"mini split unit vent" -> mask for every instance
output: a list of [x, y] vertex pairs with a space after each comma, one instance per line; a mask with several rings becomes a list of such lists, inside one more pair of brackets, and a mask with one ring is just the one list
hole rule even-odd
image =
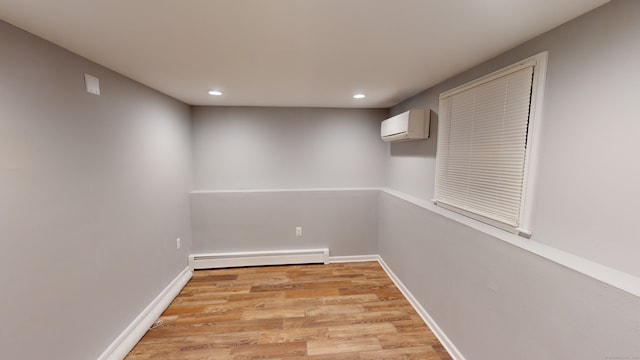
[[430, 114], [430, 110], [420, 109], [413, 109], [383, 121], [381, 125], [381, 136], [383, 141], [388, 142], [406, 141], [413, 140], [425, 139], [429, 137]]

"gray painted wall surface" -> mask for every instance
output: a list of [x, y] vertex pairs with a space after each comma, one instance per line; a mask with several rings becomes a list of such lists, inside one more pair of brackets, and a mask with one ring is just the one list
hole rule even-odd
[[383, 186], [385, 181], [386, 144], [380, 140], [380, 122], [387, 117], [389, 111], [380, 109], [334, 109], [300, 108], [236, 107], [193, 107], [193, 152], [195, 190], [284, 189]]
[[[190, 188], [190, 108], [183, 104], [0, 21], [0, 191], [0, 320], [0, 359], [95, 359], [187, 264], [190, 236], [188, 192]], [[102, 96], [89, 95], [84, 89], [84, 72], [100, 77]], [[177, 252], [175, 238], [181, 235], [185, 246]]]
[[[364, 187], [382, 186], [385, 182], [386, 144], [379, 138], [380, 121], [387, 117], [389, 111], [381, 109], [330, 109], [308, 108], [230, 107], [193, 107], [193, 149], [195, 190], [294, 189]], [[192, 226], [194, 237], [193, 253], [329, 247], [333, 255], [356, 255], [377, 253], [377, 191], [272, 192], [208, 193], [192, 193], [191, 198]], [[303, 238], [295, 238], [295, 226], [303, 226]]]
[[[640, 36], [640, 1], [614, 1], [399, 104], [391, 111], [393, 115], [410, 108], [425, 107], [438, 111], [438, 96], [442, 92], [542, 51], [550, 50], [548, 68], [532, 241], [538, 241], [639, 277], [640, 230], [633, 226], [637, 217], [635, 206], [640, 200], [640, 167], [631, 154], [640, 153], [640, 143], [635, 138], [640, 129], [640, 111], [635, 103], [640, 48], [637, 41]], [[629, 359], [640, 356], [640, 299], [521, 249], [387, 194], [382, 194], [380, 201], [379, 253], [468, 359]], [[388, 165], [388, 186], [423, 199], [432, 199], [438, 122], [432, 120], [431, 139], [390, 145]]]
[[[191, 204], [193, 235], [193, 253], [210, 253], [246, 251], [321, 248], [328, 247], [332, 256], [377, 254], [378, 190], [344, 191], [299, 191], [271, 192], [197, 193], [191, 194]], [[295, 229], [298, 225], [303, 227], [303, 237], [295, 237]]]
[[[640, 132], [640, 109], [637, 104], [640, 56], [640, 26], [640, 1], [613, 1], [613, 2], [576, 19], [420, 94], [396, 106], [391, 113], [398, 113], [413, 107], [426, 107], [438, 111], [438, 96], [442, 92], [542, 51], [549, 50], [549, 57], [540, 150], [537, 193], [534, 206], [532, 239], [636, 276], [640, 276], [640, 227], [634, 226], [638, 217], [637, 205], [640, 201], [640, 162], [636, 159], [640, 146], [637, 136]], [[432, 121], [431, 139], [390, 145], [388, 164], [388, 186], [427, 200], [433, 197], [437, 121]]]
[[500, 240], [494, 238], [388, 194], [381, 193], [379, 214], [380, 253], [387, 263], [468, 360], [505, 360], [578, 359], [583, 360], [632, 359], [640, 356], [640, 298], [633, 296]]

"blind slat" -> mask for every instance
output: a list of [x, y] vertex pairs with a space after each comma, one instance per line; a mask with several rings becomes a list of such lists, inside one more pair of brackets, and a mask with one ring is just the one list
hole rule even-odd
[[530, 105], [533, 67], [526, 67], [507, 75], [441, 98], [440, 103], [440, 111], [441, 115], [438, 138], [438, 146], [436, 158], [436, 177], [435, 200], [491, 219], [515, 227], [519, 226]]

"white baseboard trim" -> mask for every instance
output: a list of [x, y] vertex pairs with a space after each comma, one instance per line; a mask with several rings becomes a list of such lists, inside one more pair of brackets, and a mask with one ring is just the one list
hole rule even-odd
[[393, 272], [380, 256], [377, 256], [377, 260], [380, 264], [387, 274], [409, 302], [445, 348], [454, 360], [465, 360], [464, 357], [434, 320], [401, 281]]
[[97, 360], [122, 360], [127, 355], [179, 293], [192, 276], [192, 272], [186, 267], [129, 325], [121, 333], [98, 358]]
[[380, 256], [376, 255], [357, 255], [355, 256], [332, 256], [329, 258], [329, 262], [332, 263], [359, 262], [378, 261]]

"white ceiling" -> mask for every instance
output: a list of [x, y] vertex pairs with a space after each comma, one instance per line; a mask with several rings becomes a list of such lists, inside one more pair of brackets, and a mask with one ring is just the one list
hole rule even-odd
[[[299, 106], [312, 107], [389, 107], [443, 80], [607, 2], [607, 0], [90, 0], [0, 0], [0, 18], [91, 60], [189, 104], [198, 105]], [[224, 92], [223, 96], [214, 97], [207, 94], [212, 88]], [[359, 91], [368, 96], [358, 101], [351, 96]]]

